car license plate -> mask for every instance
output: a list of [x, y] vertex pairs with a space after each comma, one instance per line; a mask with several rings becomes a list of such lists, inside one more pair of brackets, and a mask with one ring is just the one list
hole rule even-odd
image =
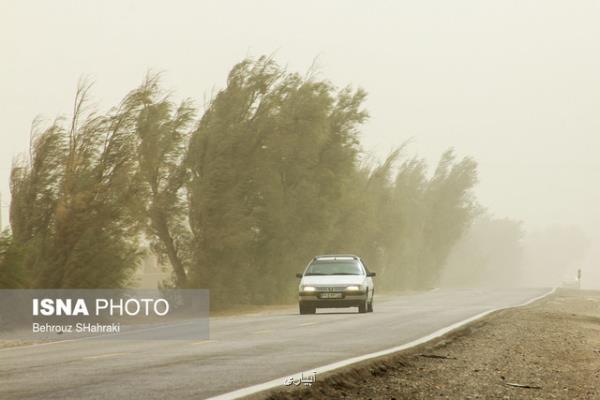
[[319, 298], [328, 299], [342, 298], [342, 293], [321, 293]]

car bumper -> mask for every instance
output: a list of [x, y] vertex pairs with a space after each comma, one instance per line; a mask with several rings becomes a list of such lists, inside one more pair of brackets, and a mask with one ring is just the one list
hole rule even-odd
[[321, 293], [316, 293], [314, 292], [309, 294], [300, 293], [299, 298], [299, 303], [304, 306], [326, 308], [356, 307], [365, 303], [367, 296], [366, 292], [348, 294], [343, 292], [341, 298], [320, 298]]

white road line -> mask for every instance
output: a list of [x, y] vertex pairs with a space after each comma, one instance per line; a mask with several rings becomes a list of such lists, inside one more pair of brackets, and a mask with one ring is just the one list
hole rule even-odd
[[273, 332], [273, 330], [261, 330], [253, 332], [255, 334], [268, 334]]
[[125, 355], [130, 353], [108, 353], [110, 354], [105, 354], [93, 356], [83, 357], [83, 360], [94, 360], [98, 359], [111, 358], [120, 356]]
[[310, 326], [315, 325], [318, 323], [316, 322], [306, 322], [308, 323], [303, 323], [298, 325], [299, 327]]
[[291, 376], [298, 380], [302, 375], [306, 376], [310, 376], [315, 372], [319, 374], [327, 372], [366, 360], [384, 356], [411, 348], [439, 337], [462, 326], [482, 318], [494, 312], [505, 309], [523, 307], [554, 293], [556, 288], [553, 289], [542, 295], [529, 300], [519, 305], [494, 308], [448, 326], [440, 329], [430, 334], [405, 344], [376, 352], [363, 355], [344, 360], [279, 378], [263, 383], [240, 389], [227, 393], [208, 398], [207, 400], [229, 400], [236, 399], [274, 388], [283, 386], [284, 382]]
[[212, 343], [216, 341], [214, 340], [204, 340], [200, 341], [192, 342], [191, 345], [202, 345]]

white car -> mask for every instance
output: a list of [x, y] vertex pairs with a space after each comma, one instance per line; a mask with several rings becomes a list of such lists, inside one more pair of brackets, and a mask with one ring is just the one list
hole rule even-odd
[[303, 273], [299, 273], [295, 276], [301, 279], [299, 287], [299, 308], [300, 314], [314, 314], [318, 308], [358, 307], [359, 313], [373, 312], [374, 287], [372, 278], [376, 274], [367, 270], [366, 264], [356, 255], [322, 255], [314, 258], [309, 264]]

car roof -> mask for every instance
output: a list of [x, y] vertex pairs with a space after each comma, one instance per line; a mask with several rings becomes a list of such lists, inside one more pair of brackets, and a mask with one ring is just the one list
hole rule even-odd
[[352, 254], [330, 254], [326, 255], [319, 255], [314, 257], [313, 261], [322, 260], [328, 260], [332, 261], [339, 260], [359, 260], [361, 259], [357, 256]]

